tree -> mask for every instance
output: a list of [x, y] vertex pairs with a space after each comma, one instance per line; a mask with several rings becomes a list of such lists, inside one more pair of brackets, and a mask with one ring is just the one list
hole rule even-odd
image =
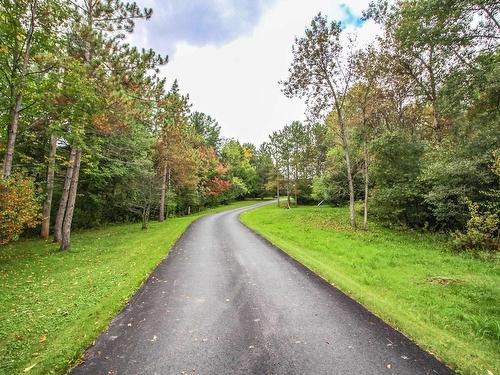
[[269, 149], [271, 157], [273, 160], [275, 172], [275, 186], [276, 190], [277, 202], [278, 207], [280, 207], [280, 180], [281, 174], [280, 170], [281, 164], [280, 146], [279, 133], [274, 131], [269, 137]]
[[55, 165], [55, 161], [57, 146], [57, 137], [53, 134], [50, 135], [49, 150], [48, 163], [46, 185], [45, 197], [43, 205], [42, 216], [42, 220], [41, 237], [46, 240], [48, 239], [49, 235], [50, 221], [50, 217], [52, 204], [52, 200], [54, 184]]
[[355, 197], [348, 129], [344, 117], [344, 105], [346, 93], [354, 78], [353, 62], [354, 46], [344, 48], [340, 39], [342, 29], [340, 23], [329, 23], [325, 16], [319, 14], [311, 21], [311, 27], [305, 30], [305, 37], [297, 38], [293, 49], [293, 60], [289, 70], [290, 75], [287, 81], [282, 82], [285, 94], [289, 97], [297, 96], [306, 98], [309, 107], [314, 116], [318, 116], [325, 111], [335, 113], [342, 146], [346, 160], [347, 176], [350, 194], [350, 219], [352, 228], [356, 228], [355, 205]]
[[[108, 2], [104, 3], [97, 0], [84, 1], [83, 7], [75, 3], [74, 14], [75, 22], [72, 26], [72, 32], [71, 37], [74, 41], [72, 53], [80, 59], [87, 71], [87, 78], [96, 83], [96, 88], [102, 87], [97, 85], [98, 79], [106, 77], [102, 74], [107, 67], [103, 64], [107, 57], [109, 62], [118, 62], [116, 58], [130, 57], [131, 69], [124, 71], [112, 70], [111, 82], [117, 83], [113, 78], [137, 78], [133, 73], [136, 64], [144, 68], [137, 71], [142, 75], [156, 64], [164, 63], [163, 59], [158, 57], [151, 51], [139, 55], [135, 49], [131, 49], [126, 45], [119, 44], [125, 35], [115, 33], [121, 30], [132, 32], [134, 27], [134, 19], [141, 18], [148, 19], [151, 15], [151, 9], [140, 10], [135, 3], [127, 3], [120, 1]], [[61, 243], [61, 250], [69, 249], [70, 243], [70, 236], [80, 171], [84, 130], [72, 140], [70, 155], [74, 155], [74, 165], [69, 166], [65, 182], [69, 189], [65, 189], [61, 201], [58, 217], [64, 217], [55, 223], [63, 226], [56, 230], [61, 233], [61, 238], [54, 237]], [[104, 100], [99, 107], [94, 107], [94, 111], [87, 112], [94, 122], [102, 127], [102, 121], [107, 113]], [[109, 94], [115, 99], [120, 99], [120, 94], [110, 90]], [[121, 100], [112, 101], [113, 105]], [[107, 118], [113, 122], [114, 118]]]
[[[240, 198], [255, 193], [255, 184], [257, 179], [255, 167], [251, 164], [255, 154], [254, 145], [242, 144], [238, 141], [233, 139], [228, 139], [222, 147], [221, 156], [221, 160], [228, 170], [228, 175], [231, 181], [236, 181], [243, 188], [232, 190], [242, 193], [234, 198]], [[233, 179], [237, 177], [237, 181]]]
[[384, 94], [379, 87], [379, 81], [381, 77], [381, 68], [378, 62], [379, 56], [373, 48], [369, 48], [364, 51], [360, 51], [356, 57], [355, 62], [356, 82], [348, 91], [345, 100], [346, 121], [352, 129], [354, 129], [360, 139], [361, 157], [363, 165], [361, 169], [363, 177], [364, 191], [363, 214], [363, 229], [368, 230], [368, 206], [370, 181], [369, 176], [370, 153], [369, 151], [371, 142], [374, 137], [380, 130], [381, 124], [384, 114], [379, 108], [379, 104], [384, 101]]
[[162, 110], [160, 118], [162, 122], [159, 137], [160, 137], [158, 146], [160, 174], [162, 183], [161, 184], [159, 219], [161, 221], [165, 220], [165, 209], [166, 203], [165, 199], [170, 191], [171, 184], [172, 170], [175, 165], [175, 155], [187, 150], [184, 140], [189, 131], [187, 128], [188, 124], [188, 116], [189, 108], [188, 97], [179, 94], [179, 89], [177, 80], [175, 80], [170, 91], [167, 95], [161, 106]]
[[[0, 67], [3, 72], [2, 77], [6, 101], [5, 106], [8, 110], [8, 135], [2, 169], [2, 178], [8, 178], [12, 171], [15, 147], [21, 113], [23, 109], [23, 100], [31, 80], [53, 68], [50, 63], [44, 63], [42, 55], [55, 50], [57, 44], [54, 30], [65, 22], [62, 21], [65, 9], [59, 1], [37, 0], [20, 0], [18, 1], [2, 1], [0, 9], [0, 38], [3, 47], [0, 53]], [[37, 57], [37, 63], [33, 61], [33, 56]]]
[[191, 114], [189, 118], [189, 122], [190, 126], [194, 128], [195, 132], [201, 136], [203, 140], [203, 145], [213, 148], [217, 152], [219, 152], [221, 147], [220, 128], [217, 121], [210, 116], [198, 111], [196, 111]]
[[385, 26], [385, 33], [382, 44], [386, 52], [401, 72], [413, 81], [413, 93], [430, 105], [432, 122], [431, 126], [436, 144], [440, 144], [443, 138], [443, 133], [449, 122], [444, 116], [446, 107], [440, 97], [439, 92], [450, 73], [464, 66], [468, 66], [479, 53], [496, 49], [500, 35], [499, 23], [495, 16], [498, 3], [492, 0], [480, 1], [444, 1], [436, 0], [398, 1], [390, 5], [384, 0], [373, 2], [365, 13], [365, 18], [371, 18]]

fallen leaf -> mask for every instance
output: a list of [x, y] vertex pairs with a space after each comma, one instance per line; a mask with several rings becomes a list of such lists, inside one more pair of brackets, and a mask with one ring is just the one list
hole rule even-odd
[[34, 364], [24, 369], [23, 372], [25, 372], [25, 373], [30, 371], [32, 369], [38, 364], [36, 363], [34, 363]]
[[490, 375], [494, 375], [494, 374], [491, 370], [487, 370], [487, 374]]
[[46, 341], [47, 337], [44, 335], [40, 337], [39, 342], [42, 343], [45, 341]]

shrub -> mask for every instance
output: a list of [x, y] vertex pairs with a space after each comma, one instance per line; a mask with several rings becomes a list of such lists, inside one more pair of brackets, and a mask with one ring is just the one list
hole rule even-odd
[[32, 180], [21, 175], [14, 175], [7, 179], [0, 179], [0, 245], [4, 245], [14, 240], [18, 239], [19, 235], [27, 228], [33, 228], [40, 222], [39, 205], [35, 193], [34, 185]]
[[486, 212], [482, 213], [478, 204], [471, 201], [467, 200], [470, 212], [470, 218], [467, 222], [466, 227], [466, 231], [462, 232], [456, 232], [453, 234], [452, 245], [456, 251], [473, 250], [477, 250], [498, 251], [500, 248], [499, 237], [500, 239], [500, 217], [495, 213]]

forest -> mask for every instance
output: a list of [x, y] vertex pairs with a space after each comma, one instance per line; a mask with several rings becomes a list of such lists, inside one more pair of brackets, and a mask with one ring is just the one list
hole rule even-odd
[[216, 120], [206, 114], [193, 110], [188, 94], [182, 95], [176, 79], [167, 89], [165, 79], [159, 76], [161, 66], [167, 63], [167, 56], [161, 56], [151, 50], [139, 50], [126, 42], [126, 34], [134, 31], [134, 20], [151, 18], [152, 9], [140, 9], [136, 4], [117, 1], [78, 1], [3, 1], [0, 17], [2, 47], [0, 51], [2, 117], [0, 142], [3, 164], [0, 192], [0, 245], [16, 239], [26, 231], [26, 235], [33, 236], [38, 231], [45, 240], [51, 235], [63, 250], [70, 247], [71, 228], [93, 228], [109, 223], [140, 221], [146, 229], [150, 217], [162, 221], [173, 215], [180, 215], [243, 197], [263, 194], [256, 177], [255, 166], [250, 165], [254, 150], [252, 145], [241, 145], [237, 140], [223, 140]]
[[[259, 146], [223, 138], [216, 120], [192, 108], [188, 94], [182, 94], [176, 80], [168, 87], [159, 70], [169, 59], [150, 50], [139, 50], [126, 42], [126, 34], [133, 32], [135, 19], [152, 17], [152, 10], [117, 1], [99, 2], [34, 1], [6, 2], [2, 8], [0, 65], [1, 69], [2, 130], [0, 142], [3, 164], [0, 197], [0, 240], [3, 245], [25, 233], [48, 239], [50, 232], [63, 249], [69, 248], [71, 228], [92, 228], [108, 223], [142, 220], [145, 229], [150, 217], [159, 221], [244, 197], [286, 196], [286, 206], [302, 203], [349, 204], [351, 227], [367, 230], [370, 216], [389, 225], [452, 233], [452, 247], [458, 250], [499, 250], [499, 133], [498, 8], [494, 1], [429, 1], [373, 2], [363, 16], [382, 25], [384, 32], [375, 45], [359, 48], [353, 35], [343, 35], [343, 26], [318, 13], [302, 37], [295, 40], [289, 78], [281, 83], [284, 95], [304, 98], [308, 105], [308, 123], [296, 121], [269, 135], [269, 141]], [[363, 210], [357, 215], [356, 202], [362, 202]]]
[[276, 82], [285, 97], [302, 99], [307, 107], [306, 120], [276, 125], [261, 145], [224, 137], [216, 117], [198, 110], [176, 77], [165, 76], [163, 69], [169, 57], [129, 43], [137, 21], [147, 23], [154, 11], [123, 0], [6, 0], [0, 2], [0, 280], [0, 320], [9, 323], [0, 328], [0, 372], [63, 373], [80, 360], [81, 355], [151, 273], [193, 221], [205, 215], [273, 199], [267, 207], [243, 214], [241, 221], [406, 334], [429, 351], [435, 351], [458, 372], [492, 374], [498, 364], [498, 256], [500, 248], [500, 8], [497, 0], [375, 0], [363, 13], [363, 22], [375, 22], [383, 32], [367, 46], [341, 22], [319, 12], [290, 44], [291, 58], [286, 78]]

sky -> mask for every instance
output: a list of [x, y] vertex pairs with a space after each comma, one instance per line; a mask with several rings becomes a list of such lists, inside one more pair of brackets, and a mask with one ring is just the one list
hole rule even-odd
[[371, 43], [379, 30], [374, 23], [361, 21], [362, 11], [367, 8], [369, 0], [169, 0], [139, 0], [137, 5], [153, 8], [153, 15], [150, 20], [137, 23], [135, 32], [130, 38], [131, 43], [139, 47], [152, 48], [162, 54], [169, 56], [169, 62], [160, 70], [169, 85], [177, 78], [182, 93], [188, 93], [194, 110], [207, 113], [218, 121], [223, 136], [258, 145], [267, 140], [270, 133], [295, 120], [305, 121], [305, 106], [302, 100], [285, 98], [277, 81], [286, 79], [292, 58], [292, 47], [295, 37], [300, 37], [315, 15], [320, 11], [330, 19], [342, 21], [346, 32], [356, 32], [360, 45]]

